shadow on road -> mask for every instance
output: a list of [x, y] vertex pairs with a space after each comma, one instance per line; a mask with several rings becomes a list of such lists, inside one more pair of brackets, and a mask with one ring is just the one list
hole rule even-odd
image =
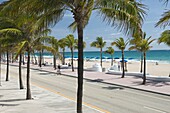
[[109, 86], [107, 87], [102, 87], [103, 89], [114, 90], [123, 90], [125, 88], [121, 87]]

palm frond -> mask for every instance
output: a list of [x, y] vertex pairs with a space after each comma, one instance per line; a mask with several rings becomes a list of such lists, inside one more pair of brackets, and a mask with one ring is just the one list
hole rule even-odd
[[167, 11], [163, 13], [165, 14], [163, 14], [161, 19], [156, 23], [156, 27], [160, 26], [161, 27], [165, 28], [166, 26], [170, 26], [170, 10]]
[[17, 59], [20, 53], [22, 53], [23, 49], [28, 45], [28, 41], [24, 41], [18, 44], [18, 49], [16, 53], [15, 59]]
[[8, 36], [6, 35], [16, 35], [21, 36], [22, 34], [23, 33], [19, 30], [14, 28], [8, 28], [0, 30], [0, 34]]

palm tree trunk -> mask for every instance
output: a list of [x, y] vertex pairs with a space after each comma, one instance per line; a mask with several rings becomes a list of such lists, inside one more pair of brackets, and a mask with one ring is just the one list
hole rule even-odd
[[28, 53], [27, 66], [27, 86], [26, 99], [28, 100], [32, 99], [31, 96], [30, 82], [30, 48], [28, 46]]
[[122, 51], [122, 77], [120, 78], [124, 78], [125, 73], [124, 64], [124, 51]]
[[82, 105], [83, 91], [83, 62], [84, 64], [83, 57], [83, 27], [82, 22], [78, 22], [78, 81], [77, 96], [77, 113], [82, 113]]
[[144, 68], [143, 79], [143, 83], [141, 84], [145, 84], [146, 82], [146, 53], [144, 51]]
[[71, 58], [72, 56], [71, 62], [72, 68], [72, 72], [74, 72], [73, 59], [73, 55], [74, 57], [73, 53], [74, 55], [73, 50], [71, 47]]
[[41, 50], [42, 56], [41, 54], [42, 64], [46, 63], [44, 61], [43, 53], [44, 55], [44, 50], [43, 49]]
[[113, 64], [113, 55], [111, 53], [111, 67]]
[[39, 55], [39, 66], [41, 69], [42, 65], [42, 52], [40, 50]]
[[37, 60], [35, 54], [36, 53], [32, 53], [34, 54], [35, 65], [37, 65]]
[[22, 80], [22, 75], [21, 68], [22, 58], [22, 54], [20, 52], [19, 61], [19, 83], [20, 89], [24, 89], [24, 88]]
[[15, 62], [13, 60], [13, 53], [11, 53], [11, 63]]
[[23, 53], [23, 65], [25, 65], [25, 60], [24, 62], [25, 58], [24, 60], [25, 55]]
[[63, 48], [63, 59], [62, 63], [64, 66], [65, 62], [65, 52]]
[[53, 66], [56, 71], [56, 55], [55, 53], [53, 59], [54, 65]]
[[7, 57], [6, 55], [7, 59], [7, 64], [6, 77], [6, 81], [9, 81], [9, 53], [7, 49]]
[[102, 47], [100, 50], [100, 59], [101, 61], [100, 62], [102, 68]]
[[140, 71], [142, 74], [143, 69], [142, 71], [143, 67], [143, 53], [141, 53], [141, 67]]
[[1, 44], [0, 46], [0, 87], [2, 85], [1, 82], [1, 54], [2, 56], [1, 51]]

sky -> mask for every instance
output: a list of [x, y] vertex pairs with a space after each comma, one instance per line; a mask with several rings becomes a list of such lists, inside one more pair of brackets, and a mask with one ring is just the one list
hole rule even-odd
[[[109, 44], [114, 41], [116, 38], [123, 37], [125, 40], [132, 37], [130, 37], [123, 35], [123, 32], [121, 32], [107, 24], [105, 21], [104, 23], [102, 19], [95, 11], [92, 15], [88, 24], [84, 30], [84, 41], [86, 42], [86, 46], [85, 51], [100, 51], [96, 48], [92, 47], [90, 47], [90, 43], [96, 40], [96, 37], [103, 37], [104, 41], [108, 42], [107, 43], [106, 46], [103, 50], [107, 49], [105, 48], [111, 45]], [[159, 2], [159, 0], [141, 0], [143, 4], [147, 5], [147, 6], [149, 10], [145, 11], [147, 12], [147, 17], [146, 15], [142, 30], [145, 32], [146, 32], [147, 37], [151, 36], [156, 39], [160, 37], [160, 34], [165, 30], [169, 28], [167, 26], [165, 29], [157, 27], [156, 29], [155, 26], [155, 25], [161, 17], [162, 13], [170, 9], [170, 2], [167, 6], [162, 3], [164, 2]], [[73, 34], [77, 39], [77, 32], [74, 33], [69, 30], [68, 27], [73, 21], [73, 17], [71, 13], [67, 12], [62, 20], [58, 23], [52, 28], [51, 29], [52, 31], [50, 35], [55, 37], [58, 39], [64, 38], [65, 37], [69, 34]], [[156, 41], [151, 45], [153, 46], [152, 50], [162, 50], [164, 49], [169, 50], [170, 48], [164, 44], [157, 44], [157, 41]], [[114, 48], [115, 50], [119, 50], [115, 47]], [[4, 0], [0, 0], [1, 3]], [[68, 48], [67, 51], [69, 51]]]

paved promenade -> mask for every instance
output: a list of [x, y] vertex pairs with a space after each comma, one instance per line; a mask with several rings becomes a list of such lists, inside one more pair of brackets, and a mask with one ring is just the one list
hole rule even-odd
[[[142, 85], [142, 83], [143, 79], [139, 77], [133, 76], [125, 76], [125, 78], [121, 78], [121, 75], [115, 75], [105, 74], [105, 72], [94, 72], [84, 71], [84, 78], [86, 79], [93, 80], [93, 81], [106, 83], [120, 85], [126, 87], [128, 87], [141, 90], [152, 92], [156, 93], [170, 96], [170, 82], [160, 81], [158, 81], [146, 80], [146, 84], [144, 85]], [[57, 73], [57, 70], [54, 70], [53, 67], [49, 66], [44, 66], [41, 68], [36, 65], [31, 65], [31, 68], [34, 69], [46, 71], [50, 72]], [[77, 73], [77, 69], [75, 69], [75, 72], [72, 72], [71, 69], [61, 69], [61, 74], [62, 74], [66, 76], [78, 77]]]
[[[76, 113], [76, 102], [73, 101], [62, 96], [57, 94], [57, 93], [46, 90], [43, 89], [34, 85], [31, 85], [32, 94], [33, 96], [33, 100], [26, 100], [26, 89], [20, 90], [18, 87], [18, 77], [16, 80], [16, 78], [12, 76], [10, 77], [10, 81], [6, 82], [5, 79], [5, 72], [3, 69], [2, 74], [2, 86], [0, 86], [0, 113]], [[83, 104], [83, 113], [103, 113], [98, 110], [91, 107], [85, 106]]]

